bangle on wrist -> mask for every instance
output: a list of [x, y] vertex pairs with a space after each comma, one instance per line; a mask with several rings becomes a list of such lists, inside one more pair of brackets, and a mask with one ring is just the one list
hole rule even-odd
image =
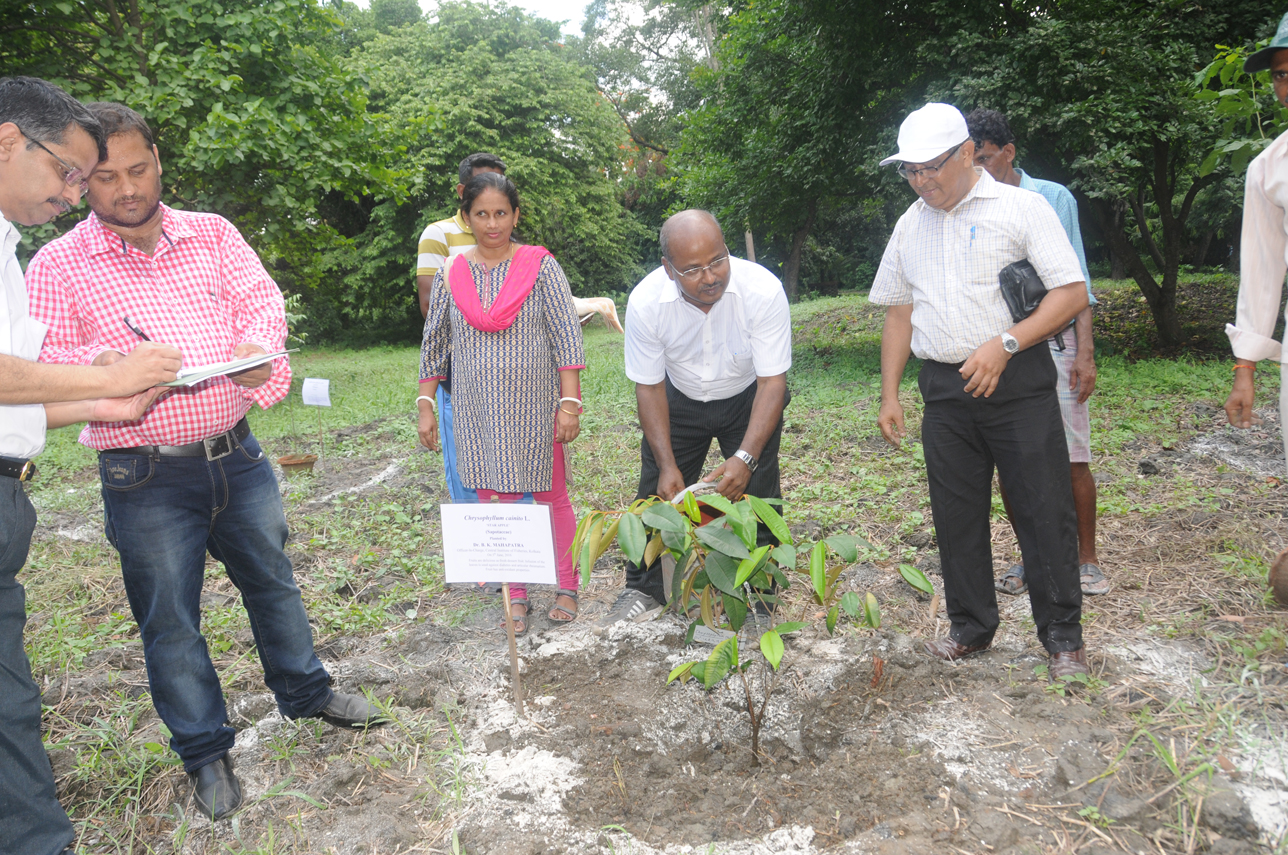
[[415, 403], [417, 404], [422, 400], [428, 401], [436, 417], [437, 413], [437, 404], [434, 398], [430, 396], [422, 395], [416, 398]]
[[[566, 414], [579, 415], [584, 412], [584, 407], [580, 398], [566, 396], [559, 399], [559, 409]], [[577, 405], [577, 412], [572, 412], [563, 408], [564, 402], [571, 402]]]

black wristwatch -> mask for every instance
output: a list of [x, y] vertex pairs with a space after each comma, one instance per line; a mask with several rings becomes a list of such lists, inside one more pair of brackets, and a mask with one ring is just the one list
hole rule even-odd
[[749, 472], [753, 473], [757, 470], [758, 463], [757, 459], [743, 449], [738, 449], [733, 456], [741, 460], [748, 467]]

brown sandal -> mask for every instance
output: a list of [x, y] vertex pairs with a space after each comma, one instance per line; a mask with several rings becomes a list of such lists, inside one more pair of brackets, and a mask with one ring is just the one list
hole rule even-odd
[[[528, 602], [526, 599], [511, 599], [510, 604], [511, 619], [514, 625], [514, 635], [519, 636], [524, 634], [527, 628]], [[506, 626], [504, 615], [502, 620], [499, 624], [499, 627], [504, 630]], [[517, 610], [522, 608], [522, 614]]]
[[[560, 623], [574, 621], [579, 614], [578, 594], [577, 590], [559, 589], [557, 592], [555, 605], [548, 614], [549, 620]], [[571, 608], [565, 605], [560, 601], [571, 601]]]

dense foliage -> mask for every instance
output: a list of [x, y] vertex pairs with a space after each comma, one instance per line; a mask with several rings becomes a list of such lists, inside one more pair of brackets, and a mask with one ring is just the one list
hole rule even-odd
[[[1186, 340], [1176, 287], [1186, 267], [1236, 264], [1243, 174], [1248, 160], [1284, 125], [1284, 113], [1268, 99], [1267, 75], [1252, 80], [1239, 69], [1248, 48], [1271, 33], [1282, 10], [1271, 0], [1029, 0], [967, 5], [944, 0], [749, 0], [591, 0], [580, 38], [504, 4], [449, 0], [425, 16], [416, 0], [372, 0], [367, 8], [339, 0], [1, 0], [0, 73], [46, 76], [86, 99], [123, 100], [156, 125], [170, 204], [222, 213], [238, 223], [287, 291], [299, 294], [313, 340], [415, 340], [420, 326], [413, 285], [417, 237], [426, 224], [453, 212], [457, 162], [474, 151], [491, 150], [505, 159], [524, 199], [521, 233], [555, 252], [579, 293], [624, 293], [656, 260], [656, 232], [669, 212], [692, 205], [717, 212], [735, 253], [751, 252], [780, 275], [790, 296], [868, 286], [894, 221], [914, 198], [904, 183], [875, 163], [893, 148], [900, 119], [931, 98], [1007, 112], [1027, 171], [1068, 184], [1078, 197], [1092, 268], [1137, 281], [1164, 345]], [[28, 249], [70, 226], [84, 209], [27, 236]]]

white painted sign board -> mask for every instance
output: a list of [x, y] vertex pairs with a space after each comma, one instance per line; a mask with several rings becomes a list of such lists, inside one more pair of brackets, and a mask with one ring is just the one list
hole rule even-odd
[[516, 503], [511, 504], [491, 503], [487, 504], [440, 504], [446, 583], [492, 583], [555, 584], [557, 580], [552, 520], [549, 505]]
[[304, 405], [324, 407], [331, 407], [331, 402], [329, 392], [329, 379], [306, 378], [303, 382], [302, 391], [302, 401]]

